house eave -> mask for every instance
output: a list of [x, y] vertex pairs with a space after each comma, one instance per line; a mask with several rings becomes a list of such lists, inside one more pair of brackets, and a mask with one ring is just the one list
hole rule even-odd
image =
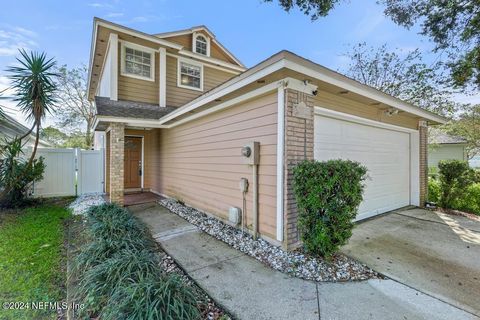
[[447, 119], [435, 114], [388, 95], [378, 90], [362, 84], [356, 81], [308, 60], [286, 51], [282, 51], [241, 74], [188, 103], [174, 111], [159, 119], [162, 124], [173, 121], [178, 117], [196, 109], [237, 90], [262, 78], [284, 69], [294, 71], [315, 79], [334, 85], [338, 87], [379, 102], [419, 117], [434, 124], [443, 124], [447, 122]]
[[167, 126], [160, 124], [158, 119], [143, 119], [127, 117], [104, 116], [100, 115], [96, 115], [94, 120], [93, 129], [96, 131], [104, 131], [101, 129], [99, 129], [99, 125], [109, 123], [124, 123], [128, 127], [132, 127], [155, 128], [166, 128]]

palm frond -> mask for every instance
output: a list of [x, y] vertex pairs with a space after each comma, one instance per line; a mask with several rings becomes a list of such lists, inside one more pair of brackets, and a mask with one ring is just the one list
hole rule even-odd
[[55, 103], [55, 96], [56, 86], [54, 78], [58, 76], [54, 71], [56, 63], [52, 57], [48, 59], [45, 53], [32, 52], [28, 53], [21, 48], [19, 51], [21, 56], [17, 60], [20, 65], [8, 67], [6, 71], [10, 73], [9, 78], [12, 82], [11, 87], [14, 91], [12, 100], [16, 102], [18, 107], [22, 113], [26, 116], [27, 120], [31, 120], [38, 122], [44, 119], [47, 113], [51, 113]]

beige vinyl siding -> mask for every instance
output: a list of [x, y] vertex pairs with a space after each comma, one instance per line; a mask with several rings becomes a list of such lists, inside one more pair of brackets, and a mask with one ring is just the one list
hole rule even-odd
[[[210, 45], [210, 57], [218, 59], [232, 64], [239, 65], [235, 61], [226, 54], [223, 49], [222, 49], [211, 40]], [[165, 40], [173, 42], [182, 45], [184, 50], [187, 50], [193, 52], [192, 45], [192, 40], [193, 34], [186, 34], [188, 35], [183, 35], [164, 38]], [[209, 36], [202, 32], [207, 38]]]
[[181, 200], [192, 206], [213, 214], [227, 220], [229, 207], [234, 206], [242, 208], [242, 194], [239, 188], [240, 178], [245, 177], [250, 183], [247, 199], [247, 223], [252, 224], [252, 167], [244, 164], [240, 151], [242, 146], [251, 141], [260, 141], [259, 192], [259, 232], [274, 239], [276, 230], [276, 173], [277, 103], [275, 93], [239, 105], [170, 129], [162, 129], [160, 136], [160, 162], [159, 187], [162, 193]]
[[321, 90], [318, 95], [314, 96], [315, 106], [326, 108], [336, 111], [345, 113], [377, 121], [418, 130], [418, 118], [405, 115], [401, 113], [393, 116], [385, 116], [384, 111], [387, 107], [383, 105], [383, 110], [375, 106], [365, 104], [354, 100], [330, 93]]
[[204, 91], [193, 90], [182, 88], [177, 86], [178, 67], [177, 58], [169, 56], [167, 56], [167, 81], [166, 95], [167, 93], [166, 102], [167, 106], [172, 106], [176, 107], [181, 106], [197, 97], [207, 91], [230, 79], [235, 75], [231, 73], [222, 71], [218, 69], [208, 67], [207, 65], [204, 65], [203, 83]]
[[121, 75], [121, 69], [122, 59], [121, 46], [119, 43], [118, 64], [118, 100], [125, 100], [149, 103], [158, 104], [159, 102], [159, 54], [155, 52], [155, 65], [153, 71], [155, 75], [155, 81], [149, 81]]

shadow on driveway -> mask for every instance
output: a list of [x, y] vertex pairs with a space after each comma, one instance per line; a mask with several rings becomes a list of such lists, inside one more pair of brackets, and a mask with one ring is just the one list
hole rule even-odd
[[411, 209], [403, 211], [395, 211], [383, 216], [358, 224], [354, 230], [353, 235], [348, 244], [342, 248], [343, 252], [391, 278], [418, 290], [431, 295], [480, 316], [480, 221], [475, 221], [464, 217], [448, 215], [421, 209]]

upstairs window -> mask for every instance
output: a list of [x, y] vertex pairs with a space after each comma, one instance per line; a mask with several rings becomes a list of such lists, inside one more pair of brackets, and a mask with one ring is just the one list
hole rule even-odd
[[196, 39], [196, 52], [205, 55], [207, 55], [207, 41], [205, 37], [203, 36], [197, 36]]
[[122, 44], [122, 75], [153, 81], [154, 81], [154, 51], [147, 48], [132, 44]]
[[193, 36], [193, 44], [194, 52], [200, 54], [207, 56], [210, 56], [210, 39], [202, 34], [198, 34], [194, 33]]
[[178, 86], [190, 89], [196, 90], [203, 91], [203, 66], [192, 61], [185, 61], [179, 59], [178, 64]]

